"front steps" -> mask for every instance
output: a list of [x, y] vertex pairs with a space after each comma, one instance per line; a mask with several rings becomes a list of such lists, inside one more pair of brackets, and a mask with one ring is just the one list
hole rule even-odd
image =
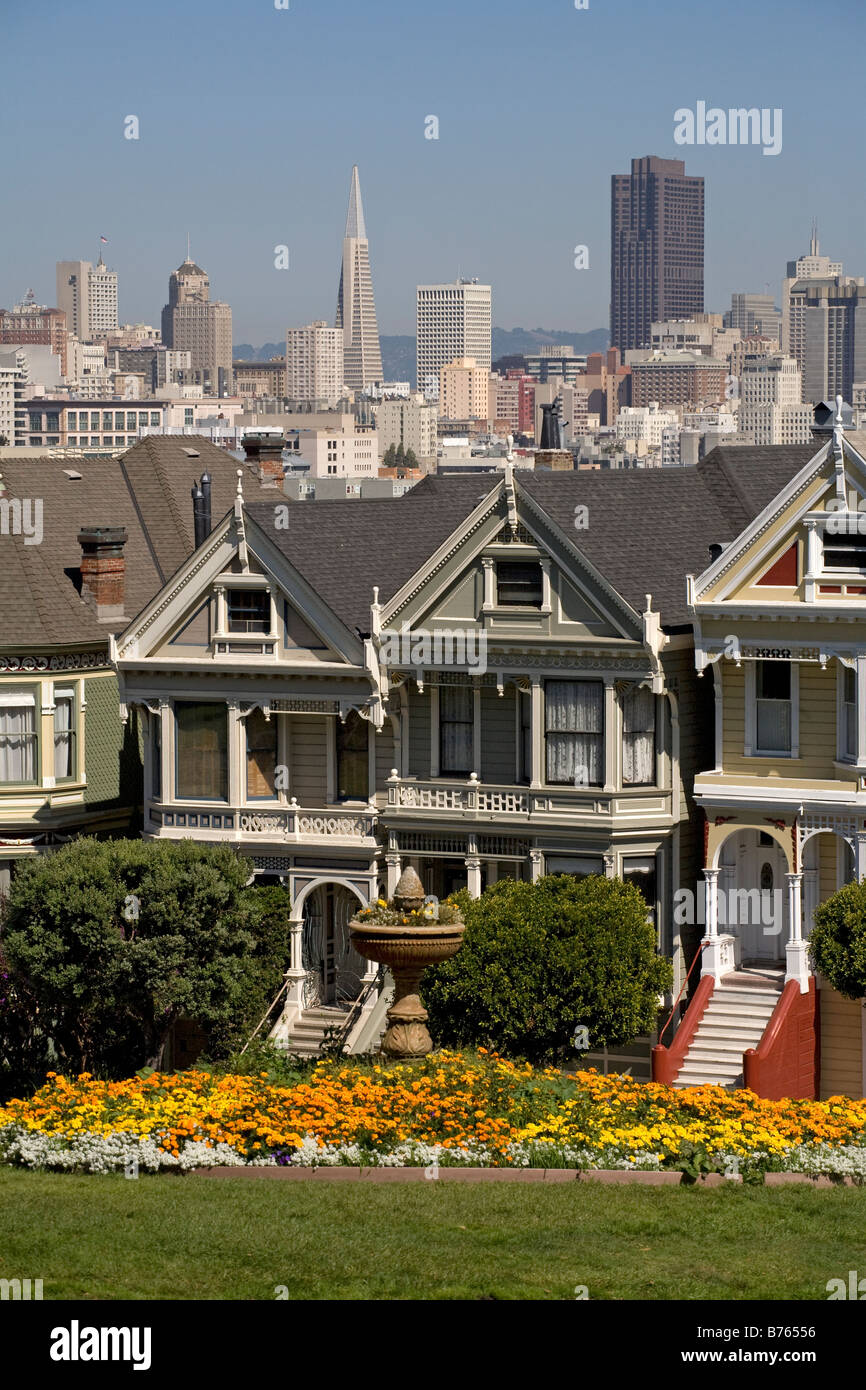
[[336, 1007], [319, 1006], [306, 1009], [290, 1026], [284, 1045], [288, 1053], [301, 1057], [320, 1056], [322, 1046], [330, 1030], [342, 1029], [347, 1021], [347, 1011]]
[[734, 1088], [743, 1086], [743, 1052], [749, 1048], [757, 1047], [774, 1011], [784, 984], [784, 971], [759, 968], [743, 968], [723, 977], [714, 990], [673, 1086], [680, 1087], [714, 1084]]

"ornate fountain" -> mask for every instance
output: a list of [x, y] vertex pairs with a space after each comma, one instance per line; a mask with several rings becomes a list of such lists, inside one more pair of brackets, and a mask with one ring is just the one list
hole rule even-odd
[[456, 909], [446, 904], [441, 906], [426, 897], [418, 874], [411, 867], [404, 870], [395, 890], [391, 904], [380, 903], [355, 916], [349, 926], [352, 945], [362, 957], [388, 966], [395, 981], [395, 996], [387, 1014], [387, 1028], [381, 1044], [381, 1051], [389, 1056], [406, 1058], [424, 1056], [432, 1050], [433, 1044], [427, 1025], [428, 1017], [418, 992], [421, 976], [426, 968], [452, 957], [460, 947], [465, 926]]

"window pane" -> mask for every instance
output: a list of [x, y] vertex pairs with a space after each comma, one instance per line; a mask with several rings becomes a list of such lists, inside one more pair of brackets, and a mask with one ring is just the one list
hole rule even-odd
[[467, 775], [473, 770], [474, 696], [471, 686], [440, 686], [439, 693], [440, 746], [440, 773]]
[[229, 590], [227, 597], [228, 617], [228, 629], [230, 633], [266, 633], [270, 631], [270, 596], [268, 592], [259, 590]]
[[350, 711], [344, 723], [337, 721], [337, 790], [339, 799], [360, 800], [367, 801], [369, 793], [368, 752], [369, 727], [356, 711]]
[[150, 718], [151, 752], [151, 777], [152, 795], [155, 800], [161, 799], [161, 770], [162, 766], [161, 749], [161, 741], [162, 719], [159, 713], [151, 713]]
[[652, 785], [655, 781], [655, 697], [648, 687], [632, 687], [622, 698], [623, 730], [623, 785]]
[[542, 569], [540, 564], [531, 562], [503, 562], [497, 564], [497, 600], [500, 605], [522, 605], [541, 606], [543, 592]]
[[3, 698], [11, 703], [0, 703], [0, 783], [36, 782], [37, 752], [37, 741], [35, 719], [35, 701], [34, 696], [11, 694]]
[[757, 742], [759, 750], [767, 752], [791, 752], [791, 710], [789, 702], [768, 700], [757, 700]]
[[74, 711], [73, 696], [55, 695], [54, 733], [54, 775], [57, 780], [74, 777]]
[[585, 785], [601, 785], [603, 781], [604, 744], [603, 727], [603, 683], [595, 681], [547, 681], [545, 687], [547, 781], [554, 784]]
[[275, 782], [277, 755], [277, 720], [273, 716], [268, 721], [261, 710], [256, 710], [246, 718], [247, 756], [247, 795], [249, 799], [264, 798], [272, 799], [276, 796]]
[[227, 800], [227, 712], [225, 704], [209, 703], [175, 702], [176, 723], [177, 765], [176, 771], [177, 795], [181, 797], [221, 800]]
[[759, 661], [757, 672], [757, 693], [759, 698], [789, 700], [791, 695], [791, 667], [789, 662], [783, 661]]

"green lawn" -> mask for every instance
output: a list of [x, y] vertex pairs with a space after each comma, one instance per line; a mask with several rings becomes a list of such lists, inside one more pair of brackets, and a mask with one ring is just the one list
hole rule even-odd
[[343, 1184], [164, 1176], [82, 1176], [0, 1169], [0, 1277], [43, 1277], [45, 1299], [273, 1299], [277, 1285], [286, 1285], [291, 1299], [574, 1299], [576, 1285], [586, 1285], [590, 1299], [827, 1299], [826, 1282], [856, 1268], [866, 1242], [866, 1189], [654, 1188], [635, 1186], [570, 1185]]

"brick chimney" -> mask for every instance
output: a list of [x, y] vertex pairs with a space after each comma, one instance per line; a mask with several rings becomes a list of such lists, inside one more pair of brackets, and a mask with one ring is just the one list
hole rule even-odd
[[243, 436], [243, 447], [247, 460], [257, 466], [262, 483], [272, 483], [281, 486], [284, 476], [282, 453], [286, 442], [282, 435], [273, 435], [248, 433]]
[[124, 617], [125, 579], [125, 561], [123, 549], [128, 537], [124, 526], [90, 526], [79, 529], [78, 538], [81, 549], [82, 596], [91, 596], [96, 605], [98, 622], [110, 622]]

